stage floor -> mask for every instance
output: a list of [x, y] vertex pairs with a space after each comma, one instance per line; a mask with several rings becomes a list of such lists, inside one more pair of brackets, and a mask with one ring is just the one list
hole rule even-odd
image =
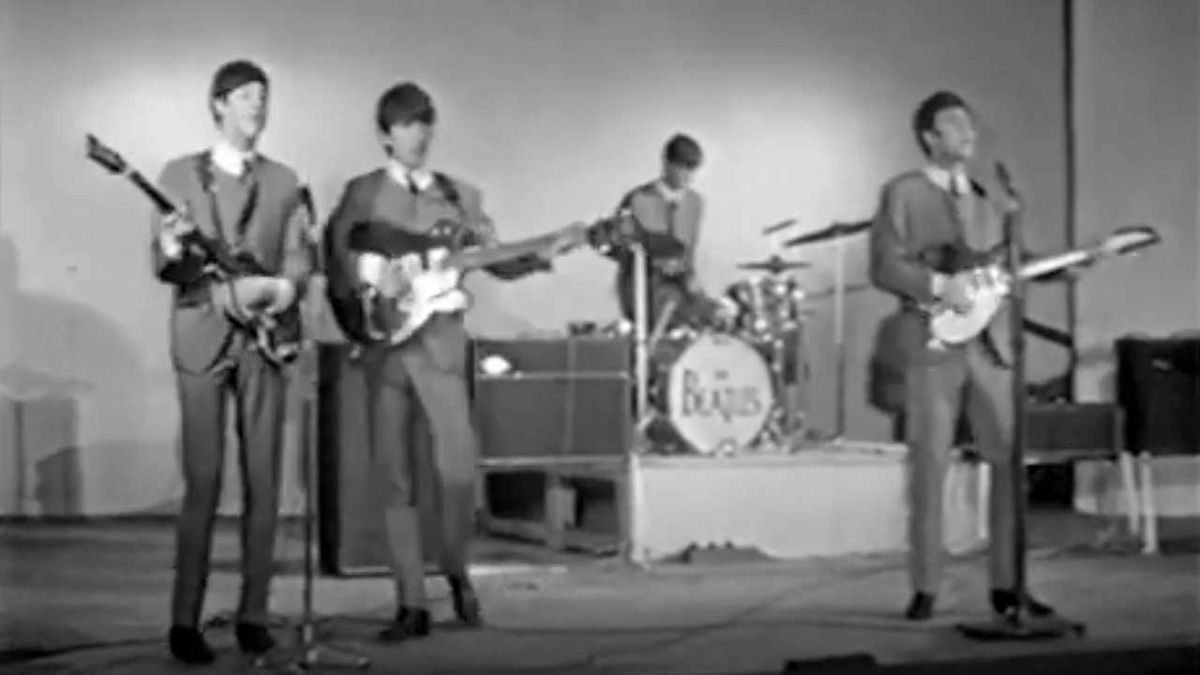
[[[701, 560], [637, 570], [610, 559], [549, 553], [529, 545], [482, 541], [480, 586], [489, 625], [473, 632], [442, 625], [429, 639], [396, 647], [379, 646], [371, 639], [391, 613], [391, 583], [387, 578], [318, 579], [316, 601], [332, 636], [357, 647], [375, 661], [372, 672], [435, 673], [779, 673], [785, 661], [867, 653], [883, 663], [1081, 651], [1186, 643], [1200, 624], [1200, 528], [1195, 520], [1163, 520], [1164, 554], [1152, 557], [1095, 545], [1108, 520], [1061, 511], [1037, 511], [1032, 515], [1030, 577], [1037, 594], [1088, 625], [1087, 637], [1029, 644], [976, 644], [957, 636], [954, 622], [986, 618], [984, 562], [978, 557], [959, 560], [949, 568], [938, 617], [924, 625], [899, 618], [909, 590], [900, 555], [855, 555], [781, 562], [768, 560]], [[163, 644], [169, 594], [172, 536], [168, 523], [121, 522], [78, 525], [0, 524], [0, 672], [198, 673], [172, 664]], [[226, 524], [218, 534], [207, 608], [211, 614], [233, 608], [237, 594], [237, 533]], [[291, 526], [279, 549], [282, 570], [275, 583], [273, 611], [296, 617], [301, 603], [299, 564], [302, 549]], [[217, 626], [208, 634], [220, 652], [218, 666], [203, 672], [253, 672], [237, 654], [230, 628]], [[429, 579], [436, 621], [450, 619], [444, 583]], [[45, 656], [17, 661], [18, 654]]]

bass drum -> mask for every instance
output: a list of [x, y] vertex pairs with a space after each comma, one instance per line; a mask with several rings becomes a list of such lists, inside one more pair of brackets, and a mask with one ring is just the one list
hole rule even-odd
[[654, 354], [655, 375], [654, 400], [669, 431], [660, 429], [656, 436], [667, 435], [684, 443], [693, 451], [706, 455], [736, 452], [752, 444], [763, 430], [776, 404], [771, 373], [764, 357], [753, 347], [739, 338], [724, 333], [703, 333], [696, 337], [668, 339], [660, 342]]

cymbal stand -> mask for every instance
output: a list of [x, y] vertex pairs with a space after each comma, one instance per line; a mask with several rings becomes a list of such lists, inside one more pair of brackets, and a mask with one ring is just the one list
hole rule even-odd
[[836, 251], [835, 262], [834, 338], [836, 350], [836, 404], [834, 440], [840, 440], [844, 437], [846, 412], [845, 404], [846, 376], [845, 311], [845, 236], [837, 236], [835, 240]]
[[648, 417], [649, 410], [648, 387], [649, 350], [647, 328], [648, 313], [647, 282], [647, 258], [645, 250], [639, 241], [630, 244], [634, 258], [634, 338], [635, 360], [635, 418], [638, 422], [638, 427], [642, 428]]

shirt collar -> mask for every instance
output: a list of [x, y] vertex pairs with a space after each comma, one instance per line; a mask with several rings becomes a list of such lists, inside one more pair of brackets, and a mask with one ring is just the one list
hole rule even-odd
[[962, 195], [968, 194], [971, 190], [971, 182], [965, 171], [960, 168], [958, 171], [952, 171], [946, 168], [936, 165], [930, 164], [924, 170], [929, 179], [942, 190], [951, 191], [951, 185], [952, 181], [956, 184], [957, 190], [957, 194]]
[[254, 149], [242, 150], [235, 147], [224, 138], [220, 138], [215, 143], [211, 152], [212, 161], [217, 167], [234, 176], [241, 176], [250, 162], [257, 158], [257, 154]]
[[434, 182], [434, 177], [432, 172], [427, 169], [422, 168], [411, 170], [394, 160], [388, 160], [386, 169], [391, 178], [404, 187], [410, 187], [410, 178], [418, 190], [422, 192], [426, 191]]
[[677, 204], [681, 202], [686, 192], [686, 188], [678, 189], [674, 189], [667, 185], [665, 181], [661, 178], [655, 181], [655, 187], [664, 198], [669, 202]]

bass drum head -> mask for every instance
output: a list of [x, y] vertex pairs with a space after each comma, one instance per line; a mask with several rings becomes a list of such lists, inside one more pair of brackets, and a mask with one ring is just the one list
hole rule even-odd
[[751, 444], [763, 429], [770, 416], [775, 402], [771, 374], [766, 361], [760, 353], [741, 339], [722, 333], [707, 333], [699, 336], [680, 352], [667, 371], [666, 412], [672, 427], [696, 452], [708, 455], [739, 450]]

